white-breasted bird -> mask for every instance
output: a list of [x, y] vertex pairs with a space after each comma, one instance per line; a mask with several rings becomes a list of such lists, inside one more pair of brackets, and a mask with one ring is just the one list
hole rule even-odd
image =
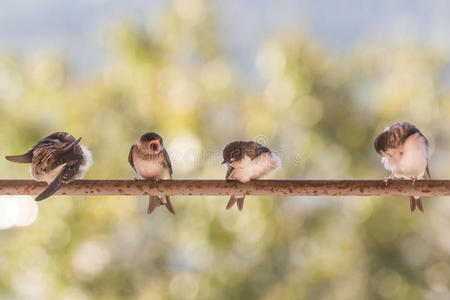
[[[386, 185], [391, 178], [397, 177], [407, 179], [411, 179], [413, 184], [418, 179], [423, 179], [425, 172], [431, 178], [428, 167], [429, 147], [428, 141], [425, 137], [414, 125], [406, 122], [401, 122], [388, 127], [374, 139], [374, 147], [377, 153], [382, 157], [381, 161], [386, 169], [391, 171], [391, 175], [385, 178]], [[423, 205], [420, 196], [410, 196], [410, 207], [412, 213], [417, 208], [423, 213]]]
[[[266, 147], [253, 141], [235, 141], [226, 145], [223, 151], [223, 160], [222, 164], [227, 164], [228, 168], [226, 175], [226, 180], [237, 180], [244, 183], [253, 179], [257, 179], [275, 170], [280, 166], [280, 159]], [[232, 195], [225, 209], [229, 209], [236, 203], [239, 210], [243, 210], [245, 195]]]
[[[172, 168], [169, 156], [163, 145], [163, 140], [157, 133], [149, 132], [142, 135], [137, 143], [131, 147], [128, 158], [130, 164], [137, 173], [141, 179], [152, 179], [156, 180], [167, 179], [172, 179]], [[170, 212], [175, 215], [175, 211], [171, 203], [169, 196], [161, 196], [151, 195], [149, 198], [149, 203], [147, 213], [151, 214], [155, 208], [161, 205], [165, 205]]]
[[66, 132], [56, 132], [42, 139], [27, 152], [25, 154], [12, 156], [5, 156], [8, 161], [19, 163], [31, 163], [30, 172], [34, 180], [47, 182], [48, 186], [43, 192], [36, 197], [36, 201], [44, 200], [56, 192], [61, 186], [70, 182], [76, 179], [81, 179], [92, 164], [92, 156], [90, 151], [85, 146], [79, 145], [81, 138], [76, 140], [72, 135]]

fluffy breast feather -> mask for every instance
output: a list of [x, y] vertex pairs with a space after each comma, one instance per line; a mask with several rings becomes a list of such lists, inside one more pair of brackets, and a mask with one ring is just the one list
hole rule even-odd
[[168, 169], [164, 167], [162, 157], [148, 160], [144, 160], [136, 155], [133, 158], [135, 168], [140, 177], [144, 179], [158, 178], [159, 179], [170, 179], [170, 174]]
[[85, 174], [92, 165], [93, 163], [92, 154], [91, 152], [86, 146], [80, 145], [81, 148], [83, 153], [83, 160], [81, 164], [77, 174], [76, 174], [74, 179], [79, 179], [83, 178]]
[[247, 182], [253, 179], [257, 179], [277, 169], [280, 165], [280, 161], [278, 157], [272, 153], [264, 153], [259, 156], [253, 159], [253, 160], [246, 156], [241, 160], [239, 162], [233, 163], [232, 167], [234, 168], [231, 179], [235, 179], [243, 182]]
[[422, 178], [425, 172], [427, 166], [428, 154], [428, 149], [427, 145], [423, 136], [417, 135], [413, 135], [405, 141], [403, 148], [403, 155], [398, 164], [397, 169], [398, 174], [404, 177], [411, 177]]
[[414, 177], [419, 179], [423, 177], [427, 166], [428, 154], [428, 145], [424, 137], [418, 134], [414, 134], [405, 141], [403, 145], [398, 146], [402, 148], [397, 150], [403, 152], [399, 159], [395, 159], [387, 157], [382, 157], [382, 162], [385, 168], [392, 171], [396, 177], [406, 178], [410, 178]]

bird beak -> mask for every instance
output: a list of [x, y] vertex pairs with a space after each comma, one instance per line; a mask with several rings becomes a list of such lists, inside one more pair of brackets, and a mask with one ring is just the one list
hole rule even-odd
[[221, 163], [221, 164], [225, 164], [226, 162], [224, 159]]

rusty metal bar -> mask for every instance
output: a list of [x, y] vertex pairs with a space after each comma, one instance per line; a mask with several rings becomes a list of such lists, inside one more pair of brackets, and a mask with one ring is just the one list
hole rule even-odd
[[[164, 180], [157, 182], [149, 180], [78, 180], [62, 187], [56, 194], [63, 195], [148, 195], [152, 194], [159, 195], [165, 194], [170, 195], [229, 195], [233, 194], [285, 196], [380, 196], [385, 195], [402, 196], [407, 195], [440, 196], [450, 196], [450, 180], [419, 180], [413, 185], [411, 181], [403, 180], [390, 181], [387, 187], [382, 180], [258, 180], [247, 183], [242, 183], [235, 181], [213, 180]], [[31, 180], [0, 180], [0, 195], [33, 195], [38, 194], [46, 187], [45, 183], [38, 182]]]

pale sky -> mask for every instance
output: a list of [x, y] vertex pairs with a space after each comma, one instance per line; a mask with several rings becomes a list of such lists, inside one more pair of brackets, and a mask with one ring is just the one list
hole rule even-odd
[[[222, 37], [229, 49], [231, 58], [248, 74], [252, 76], [256, 51], [262, 39], [275, 34], [284, 28], [300, 28], [307, 31], [325, 46], [335, 51], [341, 52], [350, 50], [357, 44], [365, 43], [389, 36], [395, 36], [435, 46], [447, 48], [450, 44], [450, 1], [440, 0], [373, 0], [369, 1], [351, 0], [336, 1], [332, 0], [299, 1], [293, 0], [212, 0], [217, 13], [217, 20]], [[94, 70], [104, 62], [104, 51], [101, 31], [113, 18], [126, 18], [137, 23], [142, 23], [156, 19], [172, 1], [166, 0], [69, 0], [3, 0], [0, 10], [0, 52], [9, 52], [25, 58], [38, 52], [59, 50], [76, 70], [83, 72]]]

